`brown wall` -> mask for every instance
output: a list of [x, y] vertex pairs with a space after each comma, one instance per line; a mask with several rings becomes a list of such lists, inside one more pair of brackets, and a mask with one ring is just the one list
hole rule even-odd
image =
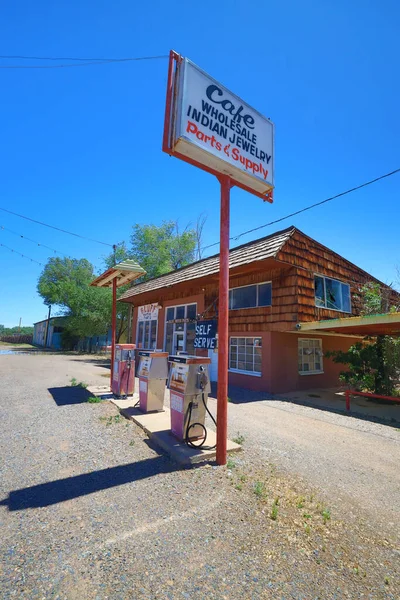
[[[262, 337], [262, 354], [261, 377], [254, 375], [243, 374], [230, 371], [229, 374], [229, 384], [237, 386], [245, 389], [249, 389], [257, 391], [269, 391], [273, 384], [271, 368], [271, 354], [272, 350], [271, 337], [273, 334], [269, 332], [258, 331], [249, 333], [249, 337]], [[233, 332], [229, 331], [229, 337], [244, 336], [243, 332], [237, 331]]]
[[[269, 333], [255, 331], [254, 336], [262, 337], [262, 377], [229, 372], [229, 384], [256, 391], [265, 391], [271, 393], [282, 393], [297, 390], [304, 390], [318, 388], [329, 388], [341, 385], [339, 378], [340, 371], [344, 369], [344, 365], [337, 365], [330, 359], [323, 357], [323, 367], [324, 373], [320, 374], [300, 375], [298, 371], [298, 338], [317, 338], [322, 340], [322, 350], [324, 355], [328, 350], [346, 350], [357, 341], [353, 338], [322, 335], [324, 336], [273, 332]], [[236, 335], [230, 332], [230, 336]]]
[[341, 281], [350, 284], [352, 316], [356, 316], [360, 314], [361, 305], [360, 288], [366, 283], [370, 281], [380, 282], [361, 269], [349, 262], [339, 255], [298, 231], [296, 231], [277, 255], [277, 259], [297, 266], [297, 306], [299, 322], [337, 318], [351, 315], [338, 311], [315, 307], [314, 274], [324, 275]]
[[[336, 364], [324, 354], [329, 350], [341, 350], [346, 351], [356, 340], [352, 338], [324, 335], [320, 336], [316, 335], [311, 335], [284, 333], [273, 333], [272, 335], [272, 344], [273, 348], [271, 366], [271, 370], [273, 374], [271, 392], [276, 393], [280, 393], [288, 391], [333, 387], [340, 385], [339, 377], [340, 371], [344, 370], [344, 366]], [[323, 362], [323, 374], [300, 375], [298, 371], [298, 338], [314, 338], [322, 340]]]
[[[271, 281], [272, 285], [272, 306], [268, 307], [253, 308], [229, 311], [229, 322], [230, 328], [238, 332], [254, 334], [261, 331], [291, 330], [298, 319], [296, 295], [297, 287], [297, 269], [271, 261], [261, 261], [246, 267], [247, 272], [238, 274], [231, 273], [230, 280], [230, 287], [237, 287]], [[204, 281], [193, 282], [184, 286], [178, 285], [170, 289], [164, 288], [130, 298], [135, 305], [133, 317], [133, 340], [136, 340], [137, 312], [137, 306], [158, 302], [163, 307], [159, 312], [158, 345], [162, 346], [164, 337], [165, 307], [194, 302], [198, 302], [198, 312], [202, 314], [205, 310], [204, 318], [215, 318], [218, 305], [218, 290], [219, 280], [217, 275]]]

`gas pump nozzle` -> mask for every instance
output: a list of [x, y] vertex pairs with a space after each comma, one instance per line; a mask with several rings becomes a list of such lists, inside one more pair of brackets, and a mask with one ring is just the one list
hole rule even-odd
[[204, 368], [203, 365], [200, 365], [197, 375], [196, 387], [199, 389], [203, 390], [205, 389], [208, 382], [208, 378]]

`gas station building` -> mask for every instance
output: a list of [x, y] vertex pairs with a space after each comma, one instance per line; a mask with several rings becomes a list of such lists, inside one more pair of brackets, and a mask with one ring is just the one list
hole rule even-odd
[[[292, 226], [286, 229], [230, 250], [229, 335], [229, 383], [247, 389], [278, 393], [297, 390], [338, 386], [341, 367], [323, 355], [330, 350], [347, 350], [363, 334], [341, 325], [346, 318], [359, 316], [360, 310], [360, 287], [368, 282], [374, 282], [387, 289], [394, 302], [399, 303], [399, 295], [369, 274]], [[211, 357], [210, 376], [212, 381], [217, 381], [218, 349], [194, 349], [196, 320], [218, 319], [219, 255], [217, 254], [161, 276], [133, 286], [119, 299], [133, 305], [131, 329], [131, 339], [138, 349], [158, 349], [173, 354], [184, 352]], [[335, 328], [329, 323], [338, 323]]]

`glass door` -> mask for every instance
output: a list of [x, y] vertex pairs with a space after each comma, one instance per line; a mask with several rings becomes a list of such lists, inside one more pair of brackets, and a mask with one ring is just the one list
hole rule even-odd
[[180, 352], [184, 351], [184, 332], [175, 332], [174, 335], [173, 353], [176, 354]]

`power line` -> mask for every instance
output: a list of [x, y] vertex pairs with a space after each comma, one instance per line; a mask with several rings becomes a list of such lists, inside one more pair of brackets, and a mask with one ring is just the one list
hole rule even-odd
[[23, 239], [31, 242], [36, 244], [37, 246], [45, 248], [54, 252], [55, 253], [62, 254], [62, 253], [55, 249], [44, 244], [38, 242], [24, 235], [18, 233], [2, 225], [0, 225], [0, 230], [8, 231], [9, 232]]
[[17, 254], [22, 257], [38, 264], [41, 266], [43, 266], [44, 265], [40, 262], [21, 253], [1, 243], [0, 242], [0, 247], [3, 247], [7, 249], [13, 253]]
[[[267, 223], [243, 232], [228, 239], [237, 241], [243, 236], [275, 224], [326, 203], [343, 196], [370, 185], [400, 172], [400, 168], [399, 168], [391, 172], [385, 174], [374, 179], [364, 183], [321, 201], [289, 214], [285, 216]], [[200, 249], [202, 251], [220, 244], [217, 242], [212, 244], [205, 246]]]
[[60, 60], [77, 61], [73, 63], [54, 65], [0, 65], [0, 69], [51, 69], [99, 65], [128, 62], [165, 59], [168, 58], [168, 55], [146, 56], [140, 57], [113, 58], [97, 59], [65, 57], [44, 57], [22, 56], [8, 56], [2, 55], [0, 59], [10, 59], [15, 58], [27, 60], [44, 60], [55, 61]]
[[42, 222], [9, 210], [4, 208], [0, 207], [0, 210], [12, 215], [17, 216], [26, 220], [58, 231], [82, 239], [110, 247], [113, 247], [113, 245], [95, 239], [89, 238], [73, 232]]
[[33, 56], [17, 55], [0, 55], [0, 59], [13, 59], [36, 60], [40, 60], [59, 61], [63, 60], [76, 61], [103, 61], [112, 62], [131, 61], [146, 60], [164, 58], [168, 58], [168, 55], [162, 55], [139, 57], [121, 57], [117, 58], [99, 57], [69, 57], [71, 56], [65, 57]]

